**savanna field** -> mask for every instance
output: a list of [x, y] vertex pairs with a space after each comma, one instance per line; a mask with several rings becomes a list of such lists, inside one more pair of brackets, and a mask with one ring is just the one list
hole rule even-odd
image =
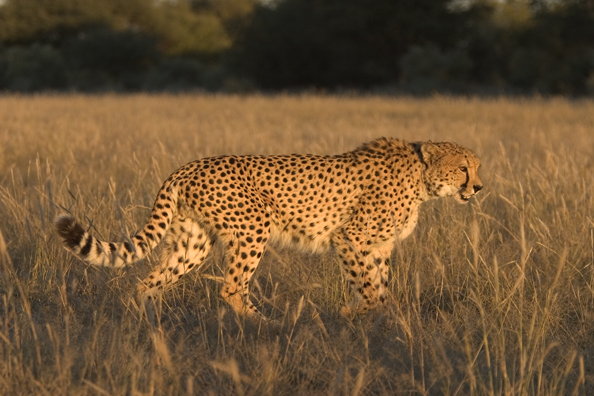
[[[594, 395], [594, 102], [559, 99], [490, 99], [385, 97], [150, 95], [50, 96], [0, 96], [0, 395]], [[203, 157], [230, 154], [342, 153], [380, 136], [417, 140], [451, 140], [471, 149], [481, 158], [484, 189], [465, 206], [450, 199], [429, 201], [421, 207], [419, 224], [410, 237], [395, 247], [389, 288], [391, 293], [387, 309], [345, 320], [338, 313], [348, 294], [334, 254], [313, 255], [271, 245], [252, 280], [255, 301], [270, 321], [253, 322], [237, 317], [219, 297], [222, 256], [216, 245], [206, 265], [167, 290], [159, 301], [155, 325], [144, 318], [135, 300], [136, 285], [159, 261], [159, 250], [138, 264], [120, 271], [89, 267], [63, 249], [51, 225], [56, 215], [69, 211], [103, 240], [124, 240], [144, 225], [157, 192], [168, 175], [186, 162]]]

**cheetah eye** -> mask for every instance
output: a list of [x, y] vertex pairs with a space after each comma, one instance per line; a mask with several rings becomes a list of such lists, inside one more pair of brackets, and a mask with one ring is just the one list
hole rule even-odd
[[461, 171], [465, 173], [466, 173], [468, 169], [466, 168], [468, 167], [462, 166], [458, 169]]

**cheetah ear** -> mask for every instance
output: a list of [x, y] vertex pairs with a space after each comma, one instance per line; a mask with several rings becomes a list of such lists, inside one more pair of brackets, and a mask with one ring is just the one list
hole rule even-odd
[[435, 163], [437, 159], [441, 156], [441, 150], [439, 146], [430, 141], [421, 143], [421, 148], [422, 160], [428, 165]]

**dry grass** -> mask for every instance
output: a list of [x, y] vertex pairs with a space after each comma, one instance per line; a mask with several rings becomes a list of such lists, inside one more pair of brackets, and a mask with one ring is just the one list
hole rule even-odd
[[[593, 199], [594, 103], [559, 100], [481, 100], [442, 98], [414, 99], [259, 96], [106, 96], [71, 96], [0, 97], [0, 394], [137, 395], [199, 394], [280, 395], [369, 395], [585, 395], [594, 393], [594, 203]], [[233, 153], [339, 153], [382, 135], [414, 140], [453, 140], [476, 151], [483, 161], [484, 191], [466, 207], [444, 199], [423, 206], [420, 224], [411, 237], [396, 248], [391, 284], [392, 296], [388, 311], [347, 321], [336, 315], [346, 293], [333, 255], [313, 256], [287, 250], [269, 251], [254, 278], [258, 301], [273, 323], [250, 324], [235, 317], [218, 297], [218, 284], [209, 278], [220, 274], [221, 258], [215, 253], [203, 275], [194, 274], [163, 296], [159, 330], [155, 330], [141, 317], [132, 300], [136, 280], [156, 264], [156, 255], [122, 272], [89, 268], [62, 249], [51, 227], [52, 218], [65, 207], [107, 239], [120, 239], [142, 227], [160, 183], [181, 164], [199, 157]]]

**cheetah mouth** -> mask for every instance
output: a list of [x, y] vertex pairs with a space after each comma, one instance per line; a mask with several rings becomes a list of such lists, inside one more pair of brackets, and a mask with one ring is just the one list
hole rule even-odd
[[462, 191], [460, 191], [456, 196], [457, 200], [461, 203], [464, 204], [468, 202], [473, 195], [473, 194], [468, 195], [464, 195]]

